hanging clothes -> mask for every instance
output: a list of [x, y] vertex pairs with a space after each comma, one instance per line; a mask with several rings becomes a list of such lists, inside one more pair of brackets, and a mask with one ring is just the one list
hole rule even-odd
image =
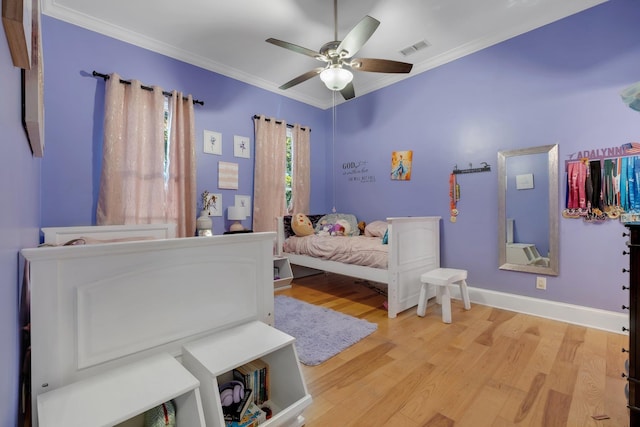
[[601, 158], [573, 160], [565, 162], [565, 177], [566, 181], [565, 208], [562, 212], [564, 218], [580, 218], [592, 222], [599, 222], [609, 219], [620, 219], [624, 222], [635, 221], [640, 214], [640, 156], [635, 156], [640, 150], [631, 152], [630, 147], [625, 147], [625, 156], [614, 158]]
[[627, 157], [627, 188], [629, 201], [627, 211], [635, 210], [636, 198], [636, 193], [635, 166], [635, 162], [634, 157]]
[[628, 212], [629, 210], [629, 196], [627, 175], [627, 171], [628, 163], [626, 158], [621, 158], [620, 161], [620, 205], [623, 211]]
[[587, 209], [591, 209], [591, 202], [593, 195], [593, 183], [591, 180], [591, 170], [590, 165], [587, 161], [586, 169], [585, 186], [585, 196], [587, 203]]
[[634, 186], [632, 187], [633, 191], [634, 201], [632, 208], [635, 212], [640, 211], [640, 157], [634, 157], [633, 159], [634, 165], [634, 169], [633, 173], [634, 177]]
[[617, 161], [614, 159], [605, 159], [604, 162], [603, 181], [602, 186], [602, 199], [604, 208], [618, 206], [617, 187], [616, 183], [617, 171]]
[[589, 178], [591, 189], [592, 189], [591, 194], [589, 201], [592, 209], [602, 209], [602, 187], [601, 168], [601, 164], [599, 160], [589, 162]]
[[570, 192], [569, 193], [569, 199], [567, 204], [567, 208], [572, 209], [586, 209], [586, 191], [585, 187], [586, 169], [586, 165], [582, 162], [574, 162], [568, 164], [568, 176]]

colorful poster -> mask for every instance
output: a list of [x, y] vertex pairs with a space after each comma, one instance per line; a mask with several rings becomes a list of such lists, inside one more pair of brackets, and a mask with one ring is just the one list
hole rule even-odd
[[410, 180], [411, 176], [412, 160], [412, 151], [410, 150], [408, 151], [396, 151], [392, 152], [391, 165], [391, 173], [390, 175], [392, 180]]

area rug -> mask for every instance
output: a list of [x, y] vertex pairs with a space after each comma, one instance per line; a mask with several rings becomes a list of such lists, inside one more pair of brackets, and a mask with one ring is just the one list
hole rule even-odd
[[334, 356], [374, 332], [377, 328], [377, 324], [360, 319], [329, 309], [313, 305], [287, 296], [277, 295], [275, 299], [275, 328], [296, 338], [295, 345], [299, 360], [305, 365], [314, 366], [319, 364]]

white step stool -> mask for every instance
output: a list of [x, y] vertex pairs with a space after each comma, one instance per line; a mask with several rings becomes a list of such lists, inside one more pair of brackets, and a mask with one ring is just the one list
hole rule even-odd
[[460, 285], [460, 292], [464, 303], [464, 307], [467, 311], [471, 308], [466, 281], [467, 275], [467, 271], [458, 269], [446, 268], [440, 268], [421, 274], [420, 280], [422, 282], [417, 312], [417, 316], [425, 317], [427, 302], [427, 292], [429, 284], [437, 287], [436, 292], [436, 302], [442, 305], [442, 319], [444, 323], [451, 323], [451, 297], [449, 285], [456, 284]]

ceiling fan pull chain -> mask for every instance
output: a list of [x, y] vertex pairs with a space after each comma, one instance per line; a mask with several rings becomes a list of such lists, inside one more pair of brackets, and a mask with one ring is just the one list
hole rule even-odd
[[338, 29], [337, 31], [338, 25], [338, 19], [337, 4], [337, 0], [334, 0], [334, 41], [338, 41]]

